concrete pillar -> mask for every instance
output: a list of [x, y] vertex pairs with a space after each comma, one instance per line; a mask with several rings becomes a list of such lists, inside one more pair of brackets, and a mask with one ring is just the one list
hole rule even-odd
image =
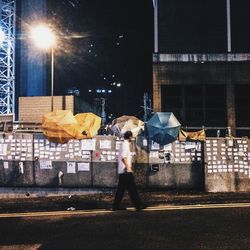
[[154, 65], [153, 68], [153, 108], [154, 112], [161, 112], [161, 85], [158, 78], [158, 74], [157, 65]]
[[231, 132], [234, 137], [235, 133], [235, 100], [234, 89], [234, 85], [232, 83], [228, 83], [226, 86], [226, 90], [227, 108], [227, 126], [231, 128]]

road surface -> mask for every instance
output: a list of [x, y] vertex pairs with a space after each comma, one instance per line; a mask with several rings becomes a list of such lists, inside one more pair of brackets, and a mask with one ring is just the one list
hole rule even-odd
[[138, 212], [133, 210], [113, 212], [109, 210], [77, 211], [62, 211], [30, 213], [0, 214], [0, 249], [99, 249], [180, 249], [249, 249], [250, 243], [250, 203], [240, 204], [202, 205], [180, 206], [172, 206], [150, 207], [143, 211]]

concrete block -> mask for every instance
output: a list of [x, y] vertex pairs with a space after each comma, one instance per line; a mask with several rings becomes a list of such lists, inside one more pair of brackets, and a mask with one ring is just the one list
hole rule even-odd
[[155, 187], [162, 188], [164, 187], [172, 189], [188, 189], [199, 190], [202, 186], [203, 181], [201, 177], [202, 175], [203, 170], [202, 166], [197, 167], [197, 166], [190, 165], [184, 164], [159, 164], [159, 171], [157, 172], [149, 172], [149, 187]]
[[149, 165], [144, 163], [137, 163], [133, 165], [133, 168], [135, 180], [137, 186], [142, 188], [146, 188], [148, 185], [148, 171]]
[[20, 162], [16, 161], [2, 161], [1, 159], [0, 164], [0, 186], [22, 187], [33, 186], [35, 185], [34, 178], [34, 174], [33, 163], [34, 162], [30, 161], [21, 162], [22, 166], [19, 166]]
[[235, 180], [235, 191], [238, 192], [250, 192], [250, 179], [247, 177], [243, 178], [245, 177], [238, 179]]
[[235, 174], [233, 173], [221, 173], [219, 174], [218, 173], [214, 174], [206, 175], [205, 182], [205, 190], [208, 192], [235, 192]]
[[102, 162], [100, 163], [93, 163], [93, 187], [116, 187], [118, 182], [118, 176], [117, 167], [117, 163], [110, 163]]
[[[77, 170], [77, 166], [78, 162], [74, 162], [76, 163], [76, 172], [74, 173], [67, 173], [67, 162], [59, 162], [53, 161], [52, 164], [52, 169], [40, 169], [39, 161], [36, 161], [34, 165], [35, 165], [35, 181], [37, 186], [52, 187], [90, 187], [92, 183], [92, 170], [90, 166], [90, 171], [79, 171]], [[60, 183], [58, 175], [60, 170], [63, 174], [61, 179], [61, 183]]]

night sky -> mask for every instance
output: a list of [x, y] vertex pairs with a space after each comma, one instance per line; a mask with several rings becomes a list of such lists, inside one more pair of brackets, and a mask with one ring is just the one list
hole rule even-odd
[[[112, 114], [116, 117], [124, 114], [135, 115], [142, 119], [143, 113], [143, 93], [147, 91], [152, 99], [152, 63], [153, 41], [153, 11], [152, 0], [47, 0], [48, 17], [46, 21], [54, 27], [59, 39], [55, 53], [55, 95], [65, 95], [68, 88], [75, 87], [80, 90], [81, 98], [92, 103], [95, 97], [107, 97], [107, 115]], [[226, 12], [226, 0], [159, 0], [159, 52], [164, 53], [227, 53]], [[250, 0], [231, 0], [232, 46], [232, 53], [250, 53], [250, 34], [249, 29], [250, 17], [249, 13], [250, 5]], [[95, 90], [105, 90], [112, 90], [112, 93], [98, 94]]]
[[[116, 116], [127, 114], [136, 115], [142, 118], [143, 93], [146, 92], [152, 93], [152, 61], [153, 35], [153, 9], [151, 0], [129, 0], [125, 1], [119, 0], [108, 0], [104, 1], [96, 0], [50, 0], [48, 8], [48, 18], [58, 32], [60, 41], [55, 58], [55, 93], [59, 95], [64, 94], [67, 88], [76, 87], [80, 90], [81, 96], [84, 100], [92, 101], [96, 97], [107, 97], [107, 113]], [[97, 89], [113, 90], [111, 94], [101, 94], [95, 93]]]
[[[159, 53], [227, 53], [227, 25], [226, 0], [158, 0], [159, 12]], [[250, 18], [249, 12], [250, 6], [250, 0], [231, 0], [231, 23], [232, 45], [232, 53], [250, 53], [250, 34], [249, 30]]]

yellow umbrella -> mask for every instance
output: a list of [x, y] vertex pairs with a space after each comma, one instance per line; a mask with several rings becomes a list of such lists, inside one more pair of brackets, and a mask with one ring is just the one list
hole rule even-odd
[[57, 111], [47, 113], [43, 117], [42, 125], [42, 129], [44, 134], [49, 140], [54, 141], [60, 143], [64, 143], [70, 140], [71, 139], [83, 139], [84, 137], [82, 133], [83, 133], [84, 129], [80, 126], [78, 122], [70, 110], [55, 110]]
[[64, 143], [72, 139], [78, 139], [91, 138], [96, 135], [101, 124], [101, 118], [92, 113], [85, 113], [77, 114], [75, 117], [70, 110], [56, 110], [56, 111], [48, 113], [43, 116], [42, 128], [44, 134], [49, 140], [60, 143]]
[[98, 116], [92, 113], [82, 113], [75, 115], [75, 117], [77, 121], [83, 130], [84, 132], [83, 136], [85, 137], [83, 138], [91, 138], [97, 134], [99, 129], [101, 125], [101, 118]]

